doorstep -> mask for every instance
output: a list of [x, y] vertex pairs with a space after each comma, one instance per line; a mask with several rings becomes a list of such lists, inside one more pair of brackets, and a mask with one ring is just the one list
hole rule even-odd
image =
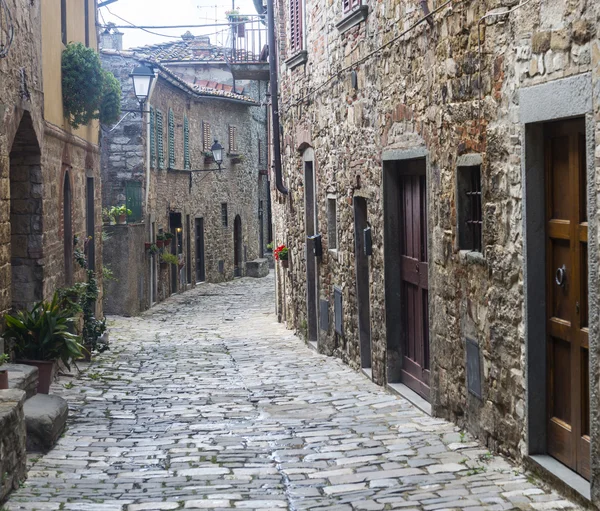
[[590, 482], [585, 479], [551, 456], [544, 454], [538, 454], [536, 455], [530, 455], [524, 459], [525, 465], [543, 480], [549, 483], [558, 491], [566, 496], [578, 501], [581, 504], [592, 509], [596, 509], [591, 502]]
[[318, 352], [318, 345], [316, 341], [307, 341], [307, 345], [316, 352]]
[[425, 413], [430, 416], [432, 415], [431, 404], [415, 392], [409, 388], [405, 385], [400, 383], [388, 383], [386, 386], [389, 391], [404, 398], [416, 407]]
[[361, 369], [364, 375], [365, 374], [370, 380], [374, 379], [372, 377], [372, 369], [371, 367], [365, 368], [364, 367]]

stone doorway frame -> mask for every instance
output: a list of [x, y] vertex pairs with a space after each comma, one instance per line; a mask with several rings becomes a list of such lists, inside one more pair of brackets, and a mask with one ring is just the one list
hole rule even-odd
[[[522, 156], [521, 161], [523, 192], [523, 220], [524, 300], [526, 408], [527, 427], [526, 442], [527, 461], [558, 484], [577, 492], [586, 499], [590, 499], [590, 489], [600, 496], [600, 488], [594, 488], [600, 483], [597, 462], [592, 464], [591, 481], [587, 481], [547, 454], [546, 416], [547, 412], [546, 395], [546, 301], [545, 194], [545, 165], [543, 129], [545, 123], [579, 117], [585, 118], [586, 130], [587, 184], [588, 217], [591, 224], [597, 217], [595, 149], [595, 122], [593, 114], [593, 94], [591, 73], [587, 73], [521, 89], [519, 93], [520, 120], [523, 132]], [[599, 284], [598, 237], [597, 230], [593, 228], [589, 229], [588, 251], [589, 299], [590, 415], [592, 460], [598, 459], [600, 434], [600, 408], [598, 404], [600, 395], [595, 376], [599, 372], [600, 324]], [[540, 253], [545, 263], [540, 265]]]

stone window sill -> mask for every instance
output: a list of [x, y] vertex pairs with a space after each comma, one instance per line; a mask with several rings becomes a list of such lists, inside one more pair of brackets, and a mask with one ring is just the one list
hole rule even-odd
[[308, 59], [308, 54], [306, 50], [301, 50], [293, 56], [285, 61], [285, 64], [291, 69], [295, 68], [306, 63]]
[[366, 20], [368, 13], [368, 5], [361, 5], [344, 15], [341, 21], [336, 24], [336, 28], [337, 28], [341, 35], [348, 31], [351, 28], [357, 25]]
[[469, 250], [460, 250], [459, 255], [460, 261], [465, 264], [474, 264], [482, 266], [486, 266], [487, 263], [483, 253]]

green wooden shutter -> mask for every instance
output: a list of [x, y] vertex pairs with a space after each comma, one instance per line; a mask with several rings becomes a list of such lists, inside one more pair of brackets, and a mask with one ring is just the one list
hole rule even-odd
[[162, 112], [158, 111], [156, 113], [157, 144], [158, 156], [158, 169], [165, 169], [164, 146], [164, 137], [163, 120], [163, 116]]
[[150, 107], [150, 131], [149, 135], [150, 157], [150, 164], [151, 168], [155, 168], [156, 164], [156, 128], [155, 111], [153, 107]]
[[127, 221], [129, 223], [135, 223], [141, 221], [142, 217], [142, 186], [141, 182], [133, 181], [126, 181], [126, 202], [127, 208], [131, 210], [132, 214], [128, 216]]
[[184, 134], [184, 170], [191, 170], [190, 152], [189, 143], [189, 122], [187, 116], [184, 116], [184, 128], [183, 126]]
[[168, 169], [175, 169], [175, 128], [174, 115], [172, 109], [169, 109], [168, 116], [168, 149], [169, 153], [168, 158], [169, 164]]

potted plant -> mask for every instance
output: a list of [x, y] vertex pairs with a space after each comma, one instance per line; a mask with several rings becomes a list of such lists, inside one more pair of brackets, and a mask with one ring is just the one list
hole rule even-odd
[[288, 268], [289, 264], [289, 249], [283, 244], [276, 248], [274, 252], [274, 256], [277, 261], [281, 261], [283, 269], [284, 268]]
[[266, 245], [266, 247], [268, 251], [273, 251], [273, 243], [272, 241], [270, 242]]
[[178, 265], [179, 264], [179, 260], [177, 256], [173, 254], [167, 253], [166, 252], [160, 255], [160, 263], [161, 267], [165, 268], [170, 264], [174, 265]]
[[165, 239], [165, 246], [169, 245], [174, 237], [174, 234], [170, 232], [166, 232], [164, 233]]
[[166, 235], [163, 233], [159, 233], [156, 237], [156, 244], [158, 248], [162, 248], [165, 246], [166, 242]]
[[127, 220], [127, 216], [130, 216], [133, 212], [124, 205], [120, 206], [114, 206], [109, 210], [109, 214], [113, 217], [118, 225], [126, 224]]
[[153, 243], [145, 243], [145, 246], [147, 250], [148, 250], [150, 254], [155, 254], [159, 252], [159, 248], [158, 248], [157, 244]]
[[9, 361], [9, 356], [6, 354], [0, 354], [0, 390], [4, 390], [9, 388], [8, 385], [8, 377], [7, 370], [3, 369], [3, 365]]
[[83, 354], [83, 347], [78, 336], [71, 332], [73, 319], [65, 309], [61, 308], [58, 293], [55, 294], [51, 302], [42, 301], [34, 305], [31, 311], [18, 311], [15, 315], [5, 314], [6, 329], [4, 337], [13, 339], [15, 352], [20, 363], [36, 366], [39, 370], [38, 393], [48, 394], [53, 375], [56, 361], [60, 359], [69, 370], [71, 361], [81, 358]]

